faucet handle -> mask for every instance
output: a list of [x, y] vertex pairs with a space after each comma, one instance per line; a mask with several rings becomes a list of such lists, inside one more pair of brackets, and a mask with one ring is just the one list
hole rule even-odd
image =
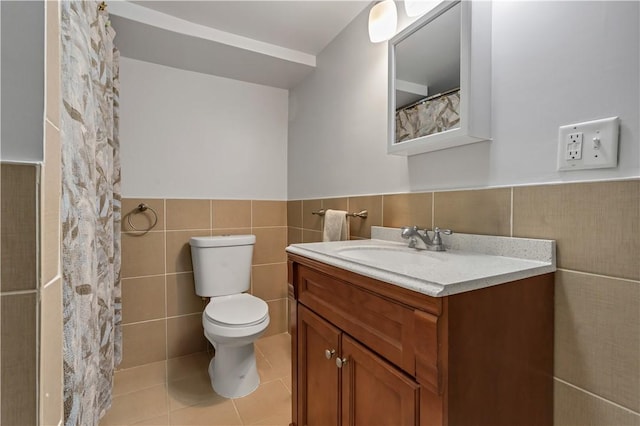
[[434, 245], [442, 245], [442, 240], [440, 234], [450, 235], [453, 234], [453, 231], [449, 229], [442, 229], [438, 227], [434, 227], [434, 231], [433, 229], [434, 235], [433, 240], [432, 240]]

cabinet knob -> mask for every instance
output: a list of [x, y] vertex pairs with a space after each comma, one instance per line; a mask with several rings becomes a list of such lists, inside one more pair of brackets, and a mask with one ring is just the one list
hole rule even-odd
[[348, 358], [343, 358], [337, 357], [336, 360], [336, 366], [339, 368], [341, 368], [348, 363]]
[[326, 359], [330, 360], [334, 355], [335, 353], [335, 349], [326, 349], [325, 351], [325, 355]]

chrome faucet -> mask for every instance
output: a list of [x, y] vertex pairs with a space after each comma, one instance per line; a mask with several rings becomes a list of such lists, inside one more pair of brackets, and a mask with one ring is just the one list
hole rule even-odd
[[441, 238], [440, 234], [451, 235], [453, 231], [446, 229], [442, 229], [435, 227], [433, 231], [434, 233], [433, 239], [430, 238], [427, 229], [423, 230], [423, 234], [417, 226], [405, 226], [401, 228], [401, 235], [403, 239], [409, 239], [409, 248], [416, 248], [417, 238], [420, 238], [424, 243], [427, 249], [433, 251], [444, 251], [446, 250]]

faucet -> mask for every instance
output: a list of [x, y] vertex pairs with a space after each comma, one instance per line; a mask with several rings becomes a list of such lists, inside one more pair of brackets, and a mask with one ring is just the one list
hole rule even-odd
[[433, 239], [430, 238], [427, 230], [425, 229], [422, 234], [417, 226], [405, 226], [401, 228], [401, 235], [403, 239], [409, 239], [409, 248], [416, 248], [417, 238], [420, 238], [426, 246], [427, 250], [436, 251], [444, 251], [446, 250], [441, 238], [440, 234], [450, 235], [454, 232], [449, 229], [442, 229], [435, 227], [433, 231], [434, 233]]

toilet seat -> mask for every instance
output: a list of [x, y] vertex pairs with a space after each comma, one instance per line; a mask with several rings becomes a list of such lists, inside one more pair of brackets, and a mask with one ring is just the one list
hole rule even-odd
[[211, 298], [204, 311], [204, 315], [209, 322], [224, 327], [249, 327], [264, 322], [268, 317], [268, 306], [265, 301], [249, 294], [242, 293], [233, 295], [215, 297]]

